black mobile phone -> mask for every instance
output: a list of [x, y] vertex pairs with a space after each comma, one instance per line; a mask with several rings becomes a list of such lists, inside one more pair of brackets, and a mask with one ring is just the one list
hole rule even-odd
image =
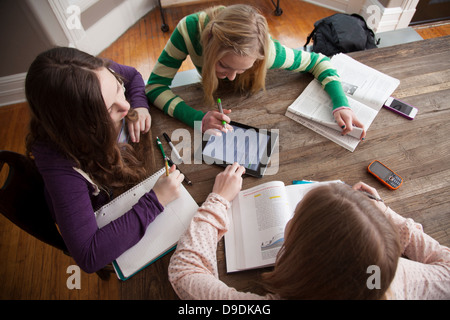
[[392, 97], [391, 97], [385, 102], [384, 107], [396, 113], [397, 113], [410, 120], [413, 120], [416, 115], [417, 115], [418, 111], [418, 109], [406, 103]]
[[368, 172], [375, 176], [377, 179], [390, 189], [394, 190], [400, 187], [403, 181], [401, 177], [392, 170], [378, 160], [373, 160], [368, 167]]

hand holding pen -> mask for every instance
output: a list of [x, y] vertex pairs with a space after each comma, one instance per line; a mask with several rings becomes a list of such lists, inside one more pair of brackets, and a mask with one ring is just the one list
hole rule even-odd
[[361, 192], [373, 200], [381, 202], [383, 202], [383, 201], [380, 197], [376, 189], [362, 182], [359, 182], [352, 186], [352, 189], [356, 190]]
[[[178, 167], [177, 168], [180, 172], [180, 173], [184, 175], [183, 181], [187, 184], [190, 185], [192, 185], [192, 181], [185, 175], [184, 174]], [[174, 164], [170, 158], [166, 156], [166, 159], [170, 167], [171, 165], [171, 168]]]
[[[231, 113], [231, 109], [222, 109], [222, 112], [219, 111], [219, 104], [218, 109], [213, 111], [210, 111], [206, 113], [202, 120], [202, 133], [210, 129], [216, 129], [212, 130], [212, 134], [217, 133], [217, 135], [221, 135], [219, 131], [223, 132], [227, 132], [229, 130], [233, 130], [233, 127], [228, 124], [231, 120], [227, 115]], [[225, 127], [223, 123], [223, 122], [225, 122]]]
[[374, 202], [383, 212], [385, 211], [387, 207], [384, 202], [380, 197], [376, 189], [362, 182], [358, 182], [351, 188], [358, 191], [359, 191], [363, 193], [371, 199], [375, 201]]
[[[169, 176], [169, 167], [170, 165], [171, 169], [174, 164], [170, 159], [171, 158], [167, 157], [165, 153], [162, 145], [161, 142], [158, 137], [156, 137], [156, 141], [161, 152], [165, 163], [166, 171], [166, 176]], [[179, 172], [183, 175], [183, 179], [188, 185], [192, 185], [192, 181], [185, 176], [179, 169], [180, 168], [177, 168]]]
[[156, 195], [159, 202], [165, 207], [167, 204], [176, 199], [180, 196], [180, 186], [185, 176], [177, 170], [173, 165], [169, 170], [170, 176], [161, 175], [156, 182], [152, 189]]

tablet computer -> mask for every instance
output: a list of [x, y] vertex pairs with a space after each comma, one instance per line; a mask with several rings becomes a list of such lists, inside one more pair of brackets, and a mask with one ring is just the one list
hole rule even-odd
[[278, 138], [278, 134], [266, 129], [260, 129], [232, 121], [229, 123], [233, 127], [233, 131], [223, 132], [221, 136], [216, 136], [205, 133], [202, 143], [202, 156], [205, 163], [226, 166], [235, 162], [238, 163], [246, 168], [246, 174], [257, 177], [262, 177], [269, 163], [271, 154]]

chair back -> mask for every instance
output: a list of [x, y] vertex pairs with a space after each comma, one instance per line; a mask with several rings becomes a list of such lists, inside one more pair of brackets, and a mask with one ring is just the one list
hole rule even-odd
[[33, 161], [21, 154], [4, 150], [0, 150], [0, 172], [6, 163], [9, 167], [5, 182], [0, 189], [0, 212], [12, 222], [22, 229], [36, 238], [65, 252], [68, 251], [61, 236], [54, 222], [50, 211], [46, 202], [43, 180]]

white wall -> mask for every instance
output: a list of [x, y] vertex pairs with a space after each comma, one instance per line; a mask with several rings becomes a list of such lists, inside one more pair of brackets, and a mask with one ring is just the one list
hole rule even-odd
[[[94, 55], [98, 54], [110, 45], [130, 27], [157, 5], [157, 0], [48, 0], [51, 8], [52, 12], [41, 13], [36, 11], [44, 29], [49, 29], [53, 26], [47, 24], [47, 16], [52, 15], [56, 18], [64, 33], [65, 37], [61, 45], [70, 45]], [[60, 41], [56, 37], [55, 42]], [[34, 2], [34, 0], [28, 0], [27, 1]]]
[[[24, 82], [29, 65], [37, 54], [53, 46], [72, 46], [96, 56], [111, 44], [142, 17], [158, 5], [157, 0], [19, 0], [1, 0], [2, 9], [5, 4], [7, 13], [12, 15], [2, 30], [8, 30], [8, 34], [5, 36], [6, 44], [2, 49], [2, 61], [9, 61], [0, 65], [0, 106], [21, 102], [25, 101]], [[17, 45], [12, 44], [16, 39], [20, 39]]]
[[305, 1], [340, 12], [347, 13], [357, 13], [364, 17], [369, 26], [376, 32], [381, 32], [394, 30], [408, 27], [409, 24], [415, 12], [415, 9], [419, 0], [303, 0]]
[[28, 67], [36, 55], [50, 46], [51, 42], [46, 35], [40, 32], [40, 25], [37, 19], [31, 14], [29, 9], [26, 5], [25, 1], [9, 0], [0, 0], [0, 10], [1, 14], [0, 25], [0, 30], [2, 30], [2, 47], [0, 51], [0, 102], [12, 103], [24, 101], [23, 85]]
[[366, 0], [360, 13], [366, 20], [368, 24], [370, 23], [373, 30], [378, 33], [388, 31], [406, 28], [408, 27], [416, 10], [417, 5], [419, 0]]

